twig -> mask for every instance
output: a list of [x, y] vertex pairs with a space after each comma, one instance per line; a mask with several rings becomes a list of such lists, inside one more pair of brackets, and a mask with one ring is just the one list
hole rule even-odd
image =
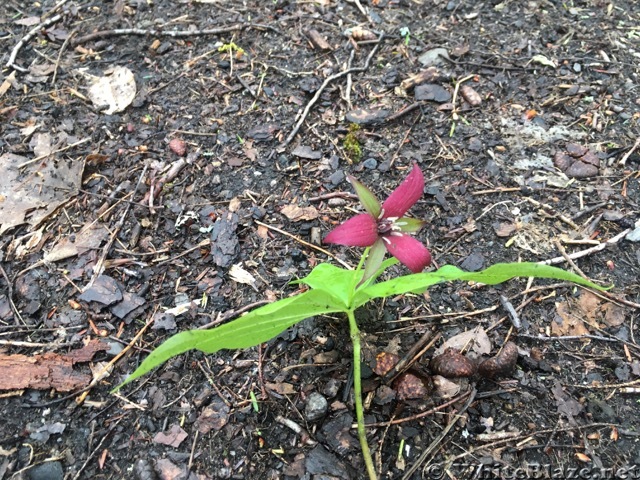
[[377, 51], [381, 42], [385, 34], [381, 34], [378, 38], [376, 44], [367, 57], [363, 66], [359, 67], [350, 68], [337, 73], [326, 78], [309, 102], [307, 104], [294, 127], [286, 139], [280, 145], [277, 150], [282, 151], [289, 145], [298, 132], [312, 108], [319, 99], [323, 92], [329, 84], [335, 80], [352, 73], [367, 71], [371, 60]]
[[450, 400], [431, 409], [411, 416], [398, 419], [394, 419], [386, 422], [372, 423], [364, 425], [367, 427], [386, 427], [392, 425], [400, 424], [411, 421], [426, 417], [446, 408], [447, 407], [457, 403], [467, 398], [471, 392], [468, 391]]
[[580, 276], [586, 280], [590, 280], [589, 279], [568, 255], [565, 249], [562, 245], [559, 239], [555, 238], [554, 237], [553, 242], [556, 246], [561, 254], [569, 264]]
[[114, 430], [117, 425], [126, 417], [122, 416], [115, 421], [109, 428], [107, 432], [102, 438], [94, 450], [90, 453], [85, 461], [79, 469], [77, 473], [74, 475], [73, 480], [78, 480], [82, 474], [82, 473], [88, 464], [91, 460], [98, 452], [102, 447], [107, 438]]
[[19, 169], [24, 167], [30, 164], [35, 163], [48, 157], [55, 154], [60, 153], [85, 143], [91, 140], [91, 136], [83, 138], [83, 139], [68, 145], [67, 146], [39, 156], [18, 165]]
[[462, 407], [456, 414], [454, 418], [422, 453], [418, 459], [408, 470], [403, 476], [401, 480], [409, 480], [413, 475], [421, 466], [424, 462], [440, 444], [449, 432], [462, 417], [462, 416], [466, 411], [474, 400], [477, 392], [475, 388], [473, 388], [468, 397], [465, 403]]
[[[132, 204], [127, 203], [123, 213], [110, 236], [107, 242], [103, 248], [99, 259], [93, 269], [93, 273], [92, 277], [84, 289], [85, 290], [92, 286], [95, 281], [102, 273], [104, 269], [104, 263], [109, 252], [115, 240], [115, 238], [123, 226]], [[149, 165], [145, 164], [131, 197], [134, 198], [141, 184], [144, 177], [145, 177], [148, 166]]]
[[538, 201], [529, 197], [525, 197], [525, 200], [531, 203], [540, 208], [548, 210], [551, 214], [557, 216], [559, 219], [567, 224], [575, 230], [579, 232], [580, 228], [572, 219], [568, 217], [563, 214], [557, 212], [554, 208], [549, 205]]
[[266, 304], [271, 303], [267, 300], [261, 300], [246, 305], [242, 307], [235, 310], [230, 311], [220, 316], [215, 320], [197, 328], [199, 330], [207, 329], [224, 322], [234, 317], [240, 316], [243, 313]]
[[348, 269], [354, 269], [350, 265], [340, 259], [328, 251], [311, 243], [305, 241], [296, 236], [289, 233], [276, 227], [268, 225], [256, 220], [255, 223], [289, 237], [302, 244], [310, 248], [314, 249], [323, 253], [335, 259], [339, 263]]
[[500, 294], [499, 299], [502, 305], [508, 313], [514, 327], [518, 330], [520, 330], [522, 325], [521, 324], [518, 314], [513, 306], [509, 300], [504, 296]]
[[312, 446], [317, 444], [317, 442], [311, 438], [305, 429], [295, 422], [291, 420], [280, 415], [278, 415], [275, 419], [276, 422], [281, 424], [287, 427], [293, 431], [297, 434], [300, 435], [302, 443]]
[[60, 13], [42, 22], [29, 31], [13, 48], [8, 61], [5, 65], [6, 68], [12, 68], [24, 73], [29, 71], [27, 69], [14, 64], [14, 63], [19, 52], [22, 48], [29, 40], [43, 29], [57, 22], [63, 17]]
[[45, 19], [59, 10], [68, 0], [60, 0], [50, 11], [44, 14], [44, 15], [40, 18]]
[[73, 46], [90, 41], [111, 36], [124, 36], [128, 35], [145, 36], [161, 36], [177, 38], [196, 36], [217, 35], [251, 28], [258, 29], [270, 30], [280, 34], [279, 30], [272, 26], [260, 24], [247, 23], [245, 24], [238, 24], [226, 27], [211, 29], [179, 31], [169, 31], [150, 29], [136, 29], [138, 28], [105, 30], [95, 32], [78, 38], [73, 42]]
[[541, 341], [562, 341], [591, 339], [596, 340], [610, 342], [619, 342], [622, 340], [615, 338], [610, 338], [602, 336], [589, 334], [581, 335], [553, 336], [554, 337], [548, 336], [539, 335], [521, 334], [521, 333], [517, 335], [520, 337], [529, 338]]
[[[58, 70], [62, 55], [68, 46], [71, 40], [77, 32], [77, 28], [74, 28], [69, 34], [63, 43], [57, 56], [52, 77], [51, 84], [54, 85], [56, 81], [57, 75]], [[62, 0], [65, 1], [67, 0]]]
[[308, 199], [310, 202], [314, 202], [331, 199], [332, 198], [346, 198], [356, 200], [358, 199], [357, 195], [352, 193], [344, 192], [336, 191], [338, 192], [332, 192], [325, 194], [313, 197], [311, 197]]
[[243, 80], [239, 74], [236, 74], [236, 78], [239, 82], [248, 92], [253, 98], [255, 100], [257, 100], [257, 96], [256, 94], [248, 84]]
[[433, 338], [431, 331], [427, 331], [412, 347], [406, 355], [397, 362], [395, 366], [384, 375], [382, 379], [384, 383], [389, 384], [401, 373], [410, 367], [416, 361], [441, 338], [441, 333], [437, 333]]
[[640, 137], [638, 137], [635, 142], [634, 144], [628, 152], [620, 159], [619, 164], [621, 165], [625, 165], [629, 157], [630, 157], [640, 144]]
[[154, 209], [153, 200], [158, 197], [166, 183], [171, 182], [190, 161], [189, 158], [180, 158], [174, 162], [166, 173], [158, 180], [152, 182], [149, 190], [141, 202], [143, 204], [148, 204], [148, 207], [154, 215]]
[[[614, 244], [618, 242], [632, 230], [630, 229], [626, 229], [607, 241], [600, 244], [587, 249], [569, 254], [568, 257], [573, 260], [584, 257], [602, 250], [609, 246]], [[563, 256], [558, 257], [554, 257], [554, 258], [539, 262], [538, 263], [545, 265], [553, 265], [562, 263], [568, 260]]]
[[16, 316], [16, 325], [19, 325], [18, 320], [24, 325], [26, 326], [26, 322], [25, 322], [16, 306], [13, 301], [13, 284], [1, 264], [0, 267], [0, 272], [4, 278], [7, 284], [7, 294], [10, 305], [12, 309]]

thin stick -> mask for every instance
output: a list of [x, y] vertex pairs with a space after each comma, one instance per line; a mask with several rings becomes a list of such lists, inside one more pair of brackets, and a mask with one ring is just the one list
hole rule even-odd
[[197, 328], [199, 330], [207, 329], [217, 325], [226, 321], [234, 317], [240, 316], [244, 312], [264, 305], [270, 303], [268, 300], [261, 300], [249, 304], [235, 310], [226, 313], [215, 320]]
[[424, 462], [439, 445], [449, 432], [462, 417], [462, 416], [466, 411], [474, 400], [477, 392], [476, 388], [473, 388], [467, 400], [460, 410], [456, 414], [454, 418], [422, 453], [418, 459], [404, 475], [403, 474], [402, 480], [409, 480]]
[[14, 47], [10, 55], [9, 59], [5, 65], [6, 68], [12, 68], [19, 71], [24, 73], [29, 71], [26, 68], [15, 65], [14, 63], [19, 52], [22, 48], [29, 40], [43, 29], [57, 22], [62, 18], [62, 14], [58, 14], [48, 19], [36, 26], [27, 33]]
[[[58, 69], [60, 64], [61, 58], [64, 52], [68, 46], [71, 40], [77, 33], [77, 28], [71, 31], [63, 43], [57, 56], [52, 77], [51, 84], [54, 85], [56, 81]], [[67, 0], [62, 0], [65, 1]]]
[[111, 36], [124, 36], [128, 35], [145, 36], [161, 36], [177, 38], [197, 36], [216, 35], [253, 28], [273, 31], [277, 33], [281, 33], [277, 28], [268, 25], [247, 23], [245, 24], [237, 24], [232, 26], [210, 29], [187, 31], [169, 31], [150, 29], [136, 29], [138, 28], [105, 30], [95, 32], [78, 38], [73, 42], [73, 46], [90, 41]]
[[329, 256], [348, 269], [354, 269], [350, 265], [338, 258], [334, 255], [328, 251], [311, 243], [305, 241], [285, 231], [273, 226], [268, 225], [256, 220], [255, 223], [289, 237], [302, 244], [310, 248], [314, 249], [323, 253]]
[[319, 99], [323, 92], [330, 83], [346, 75], [353, 73], [366, 71], [368, 68], [371, 60], [377, 51], [381, 42], [385, 34], [381, 34], [378, 38], [376, 44], [367, 57], [363, 66], [359, 67], [350, 68], [337, 73], [326, 78], [306, 106], [293, 129], [285, 140], [277, 149], [279, 151], [283, 151], [291, 142], [298, 132], [312, 108]]
[[575, 263], [569, 256], [559, 240], [560, 239], [554, 238], [553, 241], [556, 246], [561, 254], [566, 260], [569, 264], [580, 276], [586, 280], [590, 280]]
[[[573, 260], [583, 257], [602, 250], [609, 246], [614, 244], [618, 242], [632, 230], [630, 229], [626, 229], [615, 236], [605, 242], [587, 249], [569, 254], [568, 257]], [[567, 259], [563, 256], [552, 258], [538, 263], [545, 265], [553, 265], [565, 262]]]
[[[99, 259], [93, 269], [93, 273], [92, 277], [84, 289], [85, 290], [91, 287], [99, 275], [101, 275], [104, 269], [104, 264], [107, 256], [115, 240], [115, 238], [123, 226], [130, 210], [131, 204], [127, 202], [123, 213], [110, 236], [106, 244], [103, 248]], [[139, 188], [146, 173], [148, 166], [146, 163], [134, 189], [132, 196], [133, 199]]]
[[1, 264], [0, 267], [0, 272], [4, 278], [7, 284], [7, 292], [10, 305], [12, 309], [16, 316], [15, 323], [19, 326], [18, 319], [24, 325], [26, 326], [26, 322], [25, 322], [16, 306], [13, 301], [13, 284]]
[[640, 138], [639, 136], [636, 140], [636, 141], [630, 150], [620, 159], [619, 164], [621, 165], [625, 165], [628, 158], [630, 157], [640, 144]]
[[41, 155], [18, 165], [18, 168], [22, 168], [30, 164], [35, 163], [48, 157], [55, 154], [63, 152], [72, 148], [78, 146], [91, 140], [91, 137], [86, 137], [83, 139], [68, 145], [64, 147], [46, 154]]

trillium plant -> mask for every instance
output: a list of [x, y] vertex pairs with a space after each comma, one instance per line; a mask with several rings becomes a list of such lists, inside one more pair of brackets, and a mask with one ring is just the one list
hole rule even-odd
[[[364, 210], [337, 227], [324, 238], [325, 243], [365, 248], [356, 269], [344, 269], [328, 263], [319, 264], [305, 277], [291, 283], [303, 285], [304, 291], [256, 309], [229, 323], [207, 330], [184, 331], [171, 337], [150, 353], [134, 372], [117, 389], [141, 376], [175, 356], [194, 349], [209, 354], [224, 349], [246, 349], [268, 341], [302, 320], [317, 315], [343, 313], [348, 321], [353, 351], [353, 396], [357, 421], [358, 435], [367, 472], [370, 479], [376, 479], [376, 474], [366, 436], [361, 386], [361, 349], [360, 334], [354, 311], [374, 299], [407, 294], [421, 294], [434, 284], [451, 281], [471, 281], [488, 285], [495, 285], [516, 277], [533, 277], [563, 280], [598, 289], [603, 288], [574, 274], [555, 267], [534, 263], [499, 263], [479, 272], [467, 272], [448, 264], [436, 270], [423, 272], [431, 263], [431, 253], [420, 241], [410, 235], [418, 232], [426, 222], [406, 216], [409, 209], [423, 196], [424, 176], [418, 166], [414, 165], [408, 176], [396, 190], [381, 204], [370, 190], [354, 178], [348, 178], [356, 192]], [[405, 265], [411, 273], [378, 281], [388, 269], [398, 263]], [[387, 252], [392, 256], [384, 261]]]

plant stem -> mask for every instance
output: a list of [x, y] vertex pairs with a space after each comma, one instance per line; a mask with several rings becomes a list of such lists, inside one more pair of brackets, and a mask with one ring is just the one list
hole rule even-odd
[[367, 441], [364, 420], [364, 413], [362, 399], [361, 374], [361, 351], [360, 334], [354, 314], [354, 310], [347, 310], [347, 315], [349, 320], [350, 330], [350, 336], [353, 347], [353, 371], [354, 393], [355, 404], [357, 423], [357, 429], [363, 457], [368, 475], [370, 480], [376, 480], [377, 478], [373, 461]]

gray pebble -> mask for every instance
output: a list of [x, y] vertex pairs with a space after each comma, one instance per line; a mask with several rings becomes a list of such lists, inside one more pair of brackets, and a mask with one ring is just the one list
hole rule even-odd
[[52, 461], [50, 462], [46, 462], [33, 467], [27, 471], [27, 478], [30, 480], [63, 480], [64, 476], [63, 468], [60, 462], [56, 461]]
[[328, 403], [325, 397], [318, 393], [314, 392], [309, 395], [305, 409], [305, 415], [308, 421], [313, 421], [317, 420], [321, 418], [327, 413], [328, 407]]
[[329, 177], [329, 181], [335, 186], [339, 185], [345, 179], [345, 175], [343, 171], [341, 170], [337, 170], [330, 176]]
[[377, 166], [377, 161], [373, 158], [367, 158], [362, 164], [365, 168], [370, 169], [375, 169]]

